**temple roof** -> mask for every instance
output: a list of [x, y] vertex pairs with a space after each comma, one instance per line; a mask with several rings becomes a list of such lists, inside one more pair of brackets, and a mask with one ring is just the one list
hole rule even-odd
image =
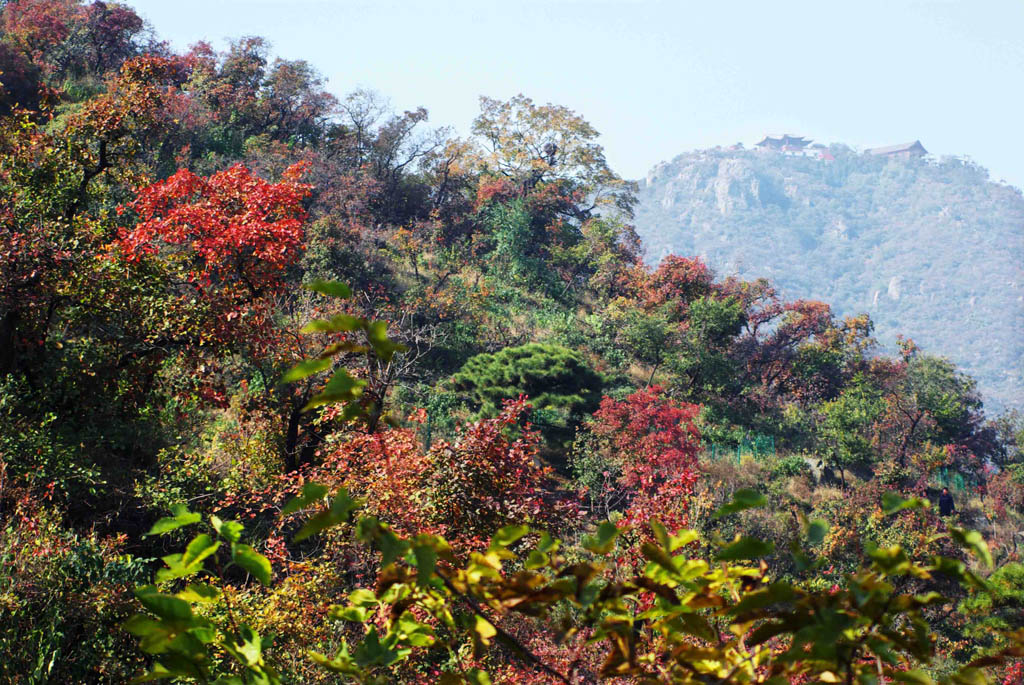
[[873, 155], [884, 155], [915, 151], [923, 154], [927, 154], [927, 150], [922, 145], [918, 139], [912, 142], [888, 146], [867, 149], [865, 152]]
[[803, 147], [809, 144], [812, 139], [806, 139], [802, 136], [794, 136], [790, 134], [784, 134], [780, 136], [774, 136], [766, 135], [765, 138], [756, 144], [757, 147], [771, 147], [775, 148], [787, 146], [794, 147]]

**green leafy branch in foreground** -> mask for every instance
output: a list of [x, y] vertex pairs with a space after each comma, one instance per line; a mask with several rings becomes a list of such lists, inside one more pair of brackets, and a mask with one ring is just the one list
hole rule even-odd
[[[508, 526], [495, 533], [487, 549], [462, 560], [441, 536], [430, 535], [400, 536], [373, 516], [354, 520], [355, 537], [381, 554], [377, 588], [354, 590], [344, 605], [330, 606], [330, 618], [367, 626], [361, 643], [343, 645], [334, 656], [310, 655], [324, 669], [360, 683], [390, 682], [401, 664], [428, 650], [456, 651], [469, 644], [476, 656], [517, 657], [528, 667], [557, 682], [577, 682], [575, 664], [564, 673], [540, 659], [501, 625], [510, 614], [543, 619], [561, 609], [560, 641], [587, 630], [589, 642], [603, 646], [602, 678], [630, 677], [645, 683], [785, 683], [801, 676], [823, 682], [935, 682], [924, 670], [935, 656], [935, 642], [924, 610], [946, 600], [936, 591], [900, 592], [896, 585], [921, 585], [944, 575], [983, 592], [986, 584], [957, 559], [935, 556], [925, 562], [914, 561], [899, 547], [867, 549], [872, 564], [846, 577], [842, 589], [811, 591], [789, 581], [773, 579], [761, 558], [772, 552], [771, 546], [751, 538], [721, 541], [713, 559], [691, 558], [684, 552], [699, 536], [691, 530], [672, 534], [654, 522], [655, 541], [643, 544], [644, 571], [616, 579], [604, 559], [613, 553], [622, 530], [606, 522], [576, 550], [564, 552], [560, 541], [526, 526]], [[162, 594], [150, 585], [137, 591], [140, 601], [153, 614], [133, 617], [127, 628], [142, 639], [142, 649], [161, 658], [141, 680], [183, 676], [203, 683], [217, 650], [237, 662], [245, 680], [223, 678], [215, 682], [277, 683], [277, 676], [262, 658], [267, 643], [246, 626], [235, 625], [228, 610], [226, 625], [217, 626], [196, 614], [196, 607], [230, 599], [228, 589], [192, 583], [176, 594]], [[165, 558], [168, 568], [158, 573], [157, 582], [186, 578], [205, 570], [220, 542], [199, 534], [181, 554]], [[301, 539], [335, 526], [349, 524], [358, 505], [343, 488], [296, 536]], [[944, 683], [989, 683], [984, 668], [1024, 654], [1024, 633], [1008, 634], [1010, 647], [938, 680]], [[826, 534], [824, 523], [806, 521], [804, 538], [790, 546], [798, 568], [812, 571], [823, 562], [808, 551]], [[236, 559], [238, 525], [212, 520], [219, 536], [232, 545], [232, 561], [265, 581], [258, 555], [242, 554]], [[984, 563], [992, 563], [985, 543], [979, 534], [950, 527], [948, 536]], [[284, 510], [289, 514], [325, 501], [326, 488], [309, 484]], [[890, 495], [882, 502], [887, 514], [928, 505], [925, 501]], [[763, 499], [741, 491], [720, 515], [764, 505]], [[476, 667], [446, 676], [451, 682], [490, 683], [487, 674]], [[193, 523], [195, 515], [182, 509], [165, 521]]]
[[[241, 685], [245, 683], [268, 685], [281, 682], [275, 669], [264, 660], [263, 651], [270, 645], [272, 638], [262, 638], [249, 626], [237, 621], [231, 599], [233, 588], [227, 581], [228, 572], [244, 573], [255, 578], [264, 585], [270, 585], [273, 576], [270, 561], [249, 545], [241, 542], [242, 524], [210, 516], [208, 533], [199, 533], [188, 543], [183, 552], [162, 557], [166, 567], [156, 572], [154, 584], [136, 588], [135, 595], [148, 613], [135, 615], [124, 624], [125, 629], [138, 638], [141, 650], [156, 657], [151, 670], [134, 680], [140, 683], [172, 677], [205, 683], [212, 682], [211, 672], [216, 664], [215, 655], [228, 657], [238, 665], [242, 676], [222, 676], [213, 681], [221, 685]], [[189, 511], [184, 505], [175, 505], [170, 516], [157, 521], [147, 535], [163, 534], [200, 523], [201, 515]], [[177, 592], [168, 591], [174, 585], [183, 587]], [[223, 615], [223, 620], [214, 620], [210, 615]]]

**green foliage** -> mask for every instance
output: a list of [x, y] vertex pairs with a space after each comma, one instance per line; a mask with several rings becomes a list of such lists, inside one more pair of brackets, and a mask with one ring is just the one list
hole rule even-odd
[[[264, 585], [271, 584], [273, 572], [269, 560], [250, 546], [239, 541], [244, 530], [240, 524], [213, 516], [210, 520], [210, 530], [219, 540], [206, 533], [195, 535], [182, 552], [162, 557], [166, 568], [156, 572], [156, 584], [137, 587], [134, 594], [147, 613], [138, 613], [125, 622], [124, 629], [139, 640], [140, 649], [154, 657], [153, 665], [133, 682], [147, 682], [165, 679], [185, 679], [198, 682], [233, 682], [270, 685], [281, 682], [279, 674], [264, 658], [264, 651], [272, 644], [272, 637], [262, 638], [252, 627], [236, 621], [232, 611], [233, 588], [226, 586], [225, 576], [233, 567], [256, 578]], [[159, 535], [200, 522], [201, 517], [181, 505], [172, 510], [173, 516], [159, 520], [147, 535]], [[223, 543], [227, 544], [229, 553], [219, 553]], [[220, 661], [220, 655], [228, 656], [227, 664]], [[216, 613], [219, 608], [225, 611], [223, 615]]]
[[825, 443], [829, 463], [841, 471], [850, 467], [866, 465], [872, 461], [874, 453], [872, 449], [872, 427], [882, 412], [884, 407], [880, 392], [862, 376], [857, 376], [837, 399], [823, 404], [822, 411], [824, 419], [821, 431], [821, 435]]
[[907, 366], [907, 394], [912, 397], [918, 408], [928, 413], [936, 425], [933, 435], [926, 436], [939, 442], [958, 442], [971, 433], [971, 425], [982, 404], [976, 393], [976, 382], [957, 370], [948, 360], [928, 355], [915, 355]]
[[787, 455], [780, 458], [771, 466], [772, 474], [777, 477], [792, 477], [804, 474], [808, 471], [808, 466], [804, 457], [799, 455]]
[[[271, 58], [265, 40], [245, 37], [218, 53], [202, 43], [183, 56], [150, 40], [137, 15], [117, 3], [1, 1], [4, 93], [0, 93], [0, 621], [0, 681], [43, 683], [161, 680], [231, 683], [422, 682], [760, 682], [951, 678], [974, 655], [1013, 656], [1017, 637], [995, 633], [1015, 624], [1021, 472], [1018, 419], [985, 426], [973, 383], [947, 362], [905, 348], [901, 360], [875, 354], [868, 317], [838, 321], [824, 302], [784, 302], [766, 280], [717, 279], [700, 259], [669, 258], [655, 271], [644, 270], [630, 217], [635, 187], [609, 169], [593, 126], [563, 106], [484, 99], [470, 140], [425, 128], [426, 110], [392, 113], [377, 95], [361, 90], [338, 104], [306, 62]], [[907, 271], [871, 224], [890, 220], [932, 165], [896, 165], [842, 153], [823, 171], [829, 202], [793, 202], [803, 178], [823, 169], [817, 160], [789, 160], [792, 184], [765, 174], [742, 179], [717, 151], [701, 163], [724, 179], [678, 184], [677, 191], [715, 193], [714, 214], [692, 202], [693, 232], [713, 230], [715, 246], [738, 238], [757, 254], [748, 210], [763, 211], [804, 250], [826, 242], [811, 222], [823, 217], [878, 253], [854, 266]], [[954, 523], [989, 514], [985, 535], [952, 524], [946, 534], [926, 501], [939, 473], [985, 485], [958, 500]], [[893, 303], [919, 305], [931, 285], [897, 281], [875, 311], [890, 327]], [[788, 286], [793, 243], [768, 230], [769, 259]], [[872, 187], [878, 196], [851, 216], [837, 202], [844, 186]], [[885, 289], [891, 274], [877, 272], [870, 288], [843, 276], [834, 297]], [[733, 447], [737, 459], [697, 461], [700, 438]], [[796, 448], [845, 469], [840, 488]], [[571, 443], [574, 482], [543, 464], [565, 464]], [[942, 173], [973, 184], [972, 170], [947, 166]], [[830, 248], [823, 262], [857, 253]]]
[[994, 571], [986, 580], [986, 591], [977, 591], [958, 605], [958, 610], [968, 618], [969, 623], [966, 632], [969, 636], [979, 641], [981, 651], [991, 651], [996, 647], [1005, 646], [1005, 641], [1001, 639], [1001, 632], [1024, 629], [1024, 563], [1008, 563]]
[[0, 622], [4, 627], [0, 632], [0, 682], [23, 683], [35, 685], [58, 682], [90, 682], [102, 671], [110, 681], [126, 681], [138, 667], [135, 647], [118, 626], [133, 609], [125, 588], [145, 581], [151, 560], [123, 553], [107, 540], [91, 535], [80, 535], [62, 525], [52, 511], [26, 509], [18, 505], [17, 518], [6, 522], [0, 531]]

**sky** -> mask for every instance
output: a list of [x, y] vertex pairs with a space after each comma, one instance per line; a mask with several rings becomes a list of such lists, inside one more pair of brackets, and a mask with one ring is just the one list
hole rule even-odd
[[427, 107], [432, 126], [448, 125], [466, 136], [482, 95], [505, 99], [522, 92], [536, 102], [563, 105], [582, 115], [598, 130], [611, 167], [625, 178], [642, 178], [653, 165], [688, 150], [740, 142], [754, 144], [766, 133], [794, 133], [825, 143], [841, 142], [860, 148], [920, 140], [932, 154], [965, 156], [990, 170], [992, 179], [1024, 188], [1024, 0], [859, 0], [855, 2], [764, 0], [433, 0], [126, 0], [176, 49], [204, 39], [221, 49], [238, 36], [259, 35], [269, 39], [278, 57], [309, 60], [327, 79], [328, 90], [340, 96], [361, 87], [385, 94], [397, 110]]

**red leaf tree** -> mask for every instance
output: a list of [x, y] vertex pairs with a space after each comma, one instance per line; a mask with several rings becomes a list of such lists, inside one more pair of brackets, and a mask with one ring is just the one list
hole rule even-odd
[[131, 206], [140, 219], [132, 229], [123, 231], [120, 237], [120, 247], [129, 260], [137, 260], [144, 255], [159, 253], [170, 261], [182, 264], [189, 280], [207, 289], [215, 285], [235, 291], [240, 287], [254, 298], [280, 289], [282, 272], [302, 255], [303, 225], [306, 215], [303, 203], [310, 193], [310, 186], [299, 182], [305, 166], [295, 164], [285, 172], [281, 181], [275, 183], [256, 177], [243, 165], [236, 165], [205, 178], [183, 169], [166, 179], [141, 190]]
[[633, 393], [621, 401], [605, 396], [591, 426], [591, 431], [598, 439], [599, 449], [620, 472], [619, 483], [628, 492], [629, 504], [625, 511], [625, 523], [641, 524], [658, 517], [670, 529], [685, 526], [685, 497], [691, 490], [696, 478], [697, 455], [700, 447], [700, 432], [693, 422], [699, 411], [698, 405], [679, 402], [665, 396], [659, 386], [652, 386]]

